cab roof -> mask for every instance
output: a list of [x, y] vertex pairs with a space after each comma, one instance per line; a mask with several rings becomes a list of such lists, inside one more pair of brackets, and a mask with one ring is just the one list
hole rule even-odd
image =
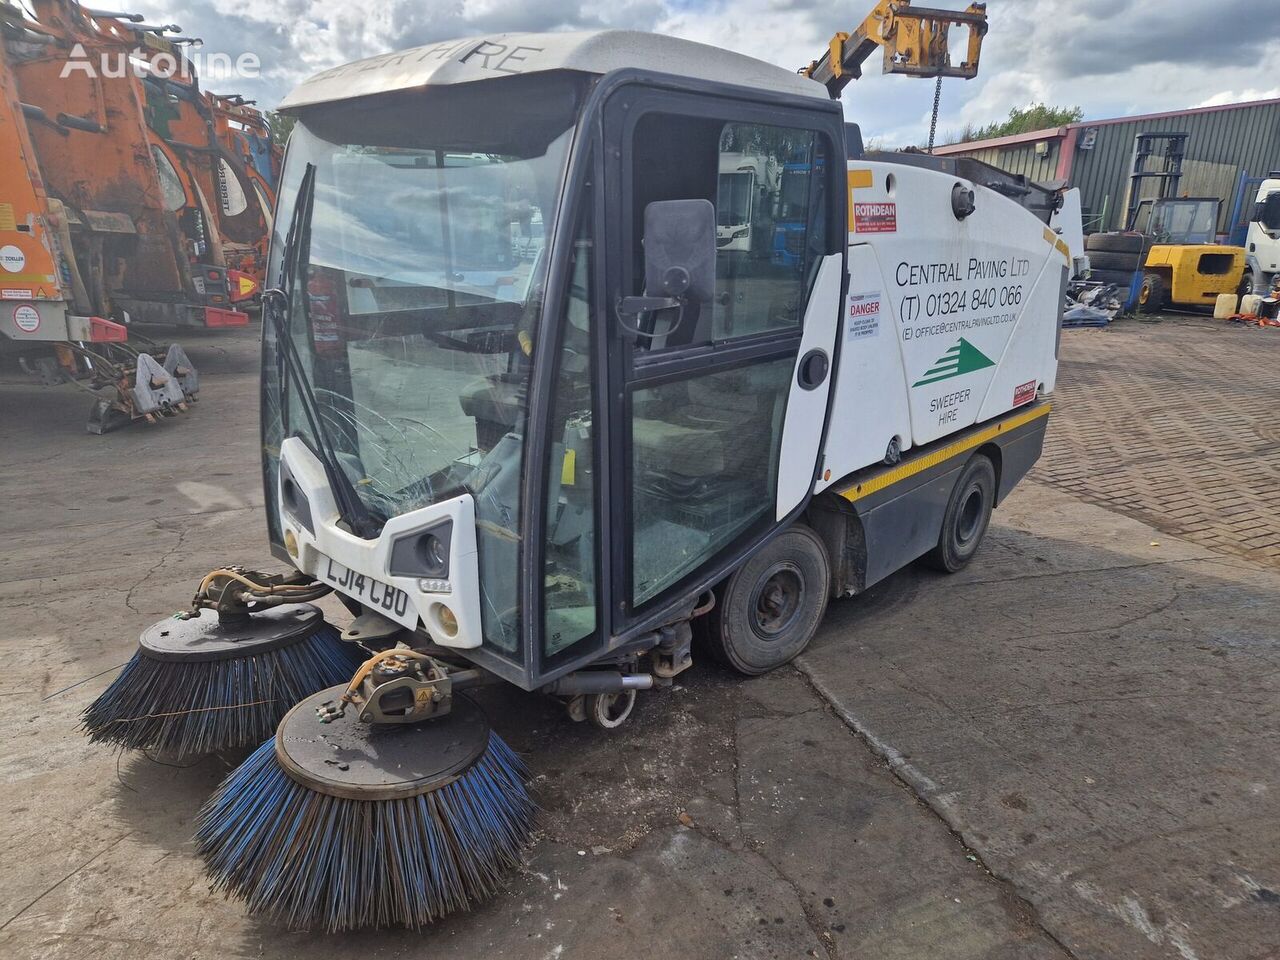
[[324, 71], [306, 80], [287, 95], [279, 108], [285, 111], [393, 91], [468, 83], [485, 79], [563, 70], [600, 75], [624, 68], [635, 68], [829, 100], [826, 88], [813, 80], [772, 64], [720, 48], [663, 35], [633, 31], [588, 31], [545, 33], [509, 33], [446, 41], [365, 59]]

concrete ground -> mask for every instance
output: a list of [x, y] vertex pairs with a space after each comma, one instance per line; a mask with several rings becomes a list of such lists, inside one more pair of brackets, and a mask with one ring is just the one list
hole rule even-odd
[[0, 377], [0, 537], [0, 652], [10, 667], [0, 686], [0, 850], [0, 956], [17, 958], [460, 957], [925, 958], [1264, 958], [1280, 956], [1280, 568], [1275, 405], [1280, 333], [1172, 319], [1064, 333], [1060, 387], [1045, 460], [999, 511], [980, 558], [954, 578], [910, 567], [860, 598], [832, 605], [817, 640], [796, 665], [748, 682], [699, 662], [674, 689], [644, 698], [632, 723], [611, 735], [569, 722], [549, 700], [505, 689], [489, 698], [498, 730], [528, 757], [544, 817], [527, 865], [496, 900], [426, 931], [327, 937], [272, 929], [209, 892], [189, 843], [194, 812], [237, 758], [212, 758], [183, 769], [90, 746], [76, 730], [78, 715], [130, 655], [140, 627], [185, 606], [197, 577], [223, 561], [266, 562], [257, 457], [255, 345], [250, 334], [183, 337], [204, 376], [204, 399], [185, 420], [98, 437], [83, 434], [84, 398]]

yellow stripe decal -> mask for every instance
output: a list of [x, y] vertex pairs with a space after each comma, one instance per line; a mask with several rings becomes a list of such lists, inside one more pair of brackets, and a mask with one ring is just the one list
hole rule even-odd
[[840, 495], [852, 502], [859, 500], [976, 447], [1001, 434], [1049, 414], [1052, 404], [1044, 403], [960, 440], [947, 445], [920, 457], [840, 491]]
[[1071, 262], [1071, 258], [1069, 248], [1061, 238], [1049, 228], [1045, 228], [1043, 236], [1046, 242], [1054, 246], [1066, 259], [1069, 266]]
[[856, 232], [856, 224], [854, 190], [871, 187], [873, 183], [873, 173], [869, 168], [849, 169], [847, 174], [848, 220], [848, 231], [852, 233]]

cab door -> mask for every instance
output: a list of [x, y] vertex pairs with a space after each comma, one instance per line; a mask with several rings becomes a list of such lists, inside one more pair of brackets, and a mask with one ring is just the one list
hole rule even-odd
[[[607, 359], [609, 562], [612, 634], [616, 637], [644, 628], [733, 567], [802, 506], [812, 488], [827, 415], [844, 272], [844, 195], [834, 174], [843, 168], [840, 116], [827, 102], [764, 105], [730, 97], [633, 86], [617, 90], [604, 105], [603, 143], [610, 146], [604, 172], [609, 261], [605, 286]], [[760, 174], [744, 244], [716, 230], [735, 216], [731, 196], [721, 196], [720, 170], [727, 155], [746, 158]], [[693, 275], [687, 291], [652, 288], [682, 264], [653, 264], [655, 255], [683, 236]], [[704, 264], [698, 252], [707, 241], [712, 245]]]

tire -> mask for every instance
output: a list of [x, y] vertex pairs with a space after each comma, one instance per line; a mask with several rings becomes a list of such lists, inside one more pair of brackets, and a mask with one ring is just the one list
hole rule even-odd
[[1241, 298], [1254, 293], [1255, 281], [1255, 276], [1252, 269], [1246, 269], [1243, 273], [1240, 285], [1237, 292]]
[[1131, 287], [1135, 271], [1119, 271], [1091, 269], [1090, 280], [1105, 283], [1118, 285], [1127, 292]]
[[821, 621], [830, 592], [830, 566], [824, 544], [815, 532], [803, 524], [795, 524], [774, 538], [716, 589], [717, 604], [707, 617], [706, 636], [711, 653], [724, 664], [745, 675], [758, 676], [787, 663], [806, 648]]
[[1099, 251], [1088, 253], [1091, 267], [1098, 270], [1111, 271], [1121, 271], [1131, 274], [1139, 269], [1142, 264], [1142, 254]]
[[994, 466], [988, 457], [980, 454], [974, 456], [966, 465], [955, 485], [945, 513], [938, 543], [924, 558], [927, 565], [942, 572], [954, 573], [964, 568], [977, 552], [988, 528], [996, 494], [996, 476]]
[[1146, 250], [1146, 237], [1141, 234], [1119, 232], [1092, 233], [1085, 238], [1085, 250], [1092, 256], [1093, 251], [1104, 252], [1136, 254], [1141, 255]]
[[1166, 281], [1162, 275], [1152, 272], [1148, 272], [1143, 275], [1142, 284], [1138, 294], [1137, 305], [1140, 311], [1146, 313], [1159, 313], [1166, 305], [1168, 298], [1168, 291]]

